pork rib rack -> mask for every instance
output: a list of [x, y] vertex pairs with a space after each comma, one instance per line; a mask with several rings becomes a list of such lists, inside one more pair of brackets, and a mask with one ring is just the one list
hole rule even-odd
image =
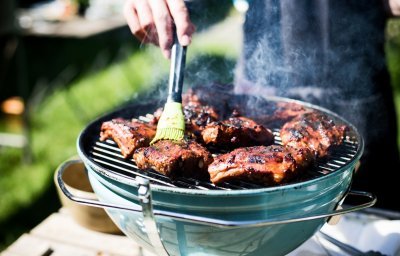
[[194, 141], [182, 141], [180, 142], [168, 140], [161, 140], [148, 147], [137, 149], [134, 154], [133, 157], [139, 169], [143, 169], [152, 168], [162, 174], [173, 178], [179, 176], [201, 179], [203, 180], [209, 178], [207, 170], [209, 165], [213, 159], [210, 153], [201, 145]]
[[272, 133], [270, 130], [250, 119], [245, 117], [232, 117], [228, 119], [223, 121], [210, 123], [204, 128], [201, 134], [203, 140], [206, 145], [211, 145], [218, 148], [232, 149], [240, 147], [262, 145], [268, 145], [272, 144], [274, 138]]
[[311, 113], [306, 113], [286, 123], [282, 128], [280, 133], [283, 145], [287, 147], [296, 148], [294, 149], [308, 148], [319, 158], [326, 156], [331, 148], [342, 143], [345, 133], [348, 128], [344, 125], [336, 125], [332, 119], [325, 115], [317, 112], [309, 112]]
[[219, 119], [219, 115], [214, 107], [202, 103], [198, 97], [190, 91], [183, 95], [183, 110], [185, 118], [186, 134], [190, 135], [191, 138], [199, 139], [202, 131], [206, 125]]
[[249, 181], [253, 183], [265, 185], [276, 185], [290, 180], [300, 172], [306, 164], [307, 161], [311, 161], [310, 155], [307, 151], [299, 152], [293, 152], [282, 146], [276, 145], [269, 146], [260, 146], [240, 148], [234, 150], [229, 153], [220, 155], [215, 157], [214, 161], [209, 167], [210, 180], [215, 184], [232, 181]]
[[107, 122], [102, 123], [101, 127], [100, 140], [104, 141], [109, 138], [112, 138], [117, 144], [121, 151], [121, 154], [126, 158], [131, 157], [135, 149], [142, 147], [147, 147], [152, 139], [155, 135], [156, 131], [156, 126], [152, 124], [146, 123], [136, 119], [126, 120], [121, 118], [117, 118]]

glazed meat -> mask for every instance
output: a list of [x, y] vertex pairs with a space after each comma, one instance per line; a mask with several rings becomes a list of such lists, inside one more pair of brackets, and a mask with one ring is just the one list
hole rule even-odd
[[291, 155], [294, 159], [296, 163], [296, 167], [301, 170], [308, 168], [310, 165], [314, 163], [315, 159], [315, 155], [313, 151], [312, 151], [308, 148], [299, 148], [285, 147], [285, 148]]
[[336, 125], [333, 120], [329, 119], [326, 115], [315, 112], [310, 112], [302, 115], [285, 124], [281, 130], [282, 145], [298, 149], [303, 148], [309, 148], [314, 153], [316, 157], [323, 157], [327, 155], [329, 150], [332, 146], [340, 145], [344, 137], [347, 127], [343, 125]]
[[198, 104], [194, 105], [184, 105], [183, 110], [185, 117], [185, 125], [186, 133], [197, 140], [200, 136], [202, 131], [206, 125], [217, 120], [218, 120], [218, 115], [213, 107], [205, 105]]
[[219, 116], [216, 110], [211, 106], [202, 103], [197, 94], [195, 94], [193, 90], [188, 90], [188, 92], [183, 95], [182, 103], [183, 105], [183, 110], [185, 117], [186, 133], [191, 137], [195, 139], [199, 139], [201, 132], [207, 124], [208, 124], [219, 119]]
[[278, 102], [272, 105], [268, 105], [263, 109], [267, 111], [256, 117], [258, 120], [269, 127], [280, 127], [287, 122], [292, 120], [295, 118], [311, 111], [311, 110], [306, 108], [300, 104], [288, 102]]
[[121, 118], [117, 118], [110, 121], [104, 122], [101, 127], [100, 140], [103, 141], [109, 138], [113, 139], [117, 144], [121, 151], [121, 154], [126, 158], [130, 157], [133, 153], [135, 149], [142, 147], [147, 147], [152, 139], [155, 135], [156, 129], [155, 125], [149, 124], [136, 119], [126, 120]]
[[209, 124], [203, 129], [202, 133], [202, 137], [205, 144], [214, 146], [220, 148], [224, 148], [231, 149], [246, 146], [264, 145], [268, 145], [272, 144], [274, 137], [270, 130], [250, 119], [245, 117], [232, 117], [227, 120], [219, 122], [214, 122]]
[[[300, 166], [296, 161], [291, 152], [282, 146], [272, 145], [270, 146], [260, 146], [241, 148], [236, 149], [229, 153], [217, 156], [209, 167], [208, 170], [211, 181], [215, 184], [232, 181], [251, 181], [249, 182], [265, 185], [277, 185], [291, 180], [306, 166], [304, 165]], [[297, 161], [301, 160], [302, 164], [307, 163], [307, 159], [300, 159], [301, 154], [297, 155]]]
[[160, 140], [149, 147], [137, 149], [134, 154], [133, 157], [139, 169], [152, 168], [160, 173], [173, 178], [179, 176], [203, 179], [208, 179], [209, 177], [207, 170], [209, 165], [213, 161], [211, 154], [201, 145], [194, 141], [183, 141], [179, 142], [168, 140]]
[[288, 121], [299, 116], [308, 112], [310, 111], [305, 108], [305, 107], [299, 104], [294, 103], [282, 102], [278, 102], [276, 105], [277, 109], [274, 112], [273, 117], [278, 120], [287, 121]]

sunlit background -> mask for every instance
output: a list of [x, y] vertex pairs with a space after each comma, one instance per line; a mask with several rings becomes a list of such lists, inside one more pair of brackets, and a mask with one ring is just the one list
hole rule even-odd
[[[141, 44], [133, 38], [121, 14], [123, 0], [57, 0], [51, 1], [19, 0], [0, 0], [0, 7], [0, 251], [60, 207], [53, 181], [53, 173], [59, 164], [77, 154], [75, 144], [80, 131], [94, 118], [131, 100], [140, 100], [140, 94], [150, 93], [160, 86], [166, 86], [168, 63], [157, 48]], [[198, 30], [188, 51], [187, 74], [184, 81], [186, 87], [196, 84], [217, 82], [231, 84], [236, 61], [241, 48], [241, 25], [243, 21], [243, 13], [249, 8], [246, 1], [218, 1], [206, 0], [199, 3], [207, 12], [192, 15]], [[387, 26], [386, 53], [399, 115], [400, 111], [400, 21], [390, 20]]]

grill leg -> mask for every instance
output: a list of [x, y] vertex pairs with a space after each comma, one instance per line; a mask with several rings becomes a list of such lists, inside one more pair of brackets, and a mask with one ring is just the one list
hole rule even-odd
[[138, 194], [140, 203], [142, 207], [142, 211], [143, 215], [145, 230], [146, 228], [147, 235], [151, 243], [154, 248], [157, 255], [162, 256], [167, 256], [169, 255], [166, 250], [162, 242], [159, 232], [157, 228], [156, 221], [153, 212], [151, 193], [149, 180], [143, 178], [138, 176], [136, 179], [139, 184]]

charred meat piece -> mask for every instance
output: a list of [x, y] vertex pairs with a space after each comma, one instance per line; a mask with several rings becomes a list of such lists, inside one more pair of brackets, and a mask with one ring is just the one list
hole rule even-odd
[[310, 112], [312, 111], [299, 104], [290, 102], [278, 102], [272, 106], [268, 106], [264, 109], [267, 109], [269, 113], [267, 114], [262, 114], [257, 117], [257, 121], [258, 120], [269, 127], [280, 127], [287, 122], [292, 120], [306, 113]]
[[199, 138], [201, 132], [207, 124], [208, 124], [219, 119], [219, 116], [216, 110], [211, 106], [202, 103], [197, 95], [192, 92], [194, 91], [190, 90], [185, 94], [183, 96], [183, 110], [185, 117], [186, 132], [194, 138]]
[[[240, 148], [232, 151], [232, 152], [215, 157], [213, 162], [208, 169], [211, 181], [215, 184], [232, 181], [251, 181], [249, 182], [265, 185], [276, 185], [292, 180], [306, 165], [301, 166], [297, 163], [291, 152], [282, 146], [274, 145], [270, 146], [260, 146]], [[299, 155], [296, 159], [300, 160]]]
[[214, 122], [209, 124], [203, 129], [202, 133], [202, 137], [205, 144], [214, 146], [220, 148], [224, 148], [231, 149], [246, 146], [264, 145], [268, 145], [272, 144], [274, 137], [270, 130], [250, 119], [245, 117], [232, 117], [228, 119], [220, 122]]
[[127, 120], [121, 118], [117, 118], [110, 121], [104, 122], [101, 127], [100, 140], [103, 141], [111, 137], [117, 144], [121, 151], [122, 155], [126, 158], [130, 157], [133, 153], [135, 149], [142, 147], [147, 147], [152, 139], [155, 135], [156, 131], [156, 125], [148, 124], [137, 119]]
[[285, 147], [285, 148], [291, 155], [294, 159], [296, 163], [298, 169], [303, 170], [307, 168], [312, 164], [314, 163], [315, 159], [315, 155], [313, 151], [312, 151], [308, 148], [299, 148]]
[[310, 111], [303, 106], [299, 104], [295, 103], [281, 102], [275, 103], [277, 108], [273, 114], [275, 118], [281, 120], [288, 121], [301, 115]]
[[218, 120], [218, 115], [214, 109], [209, 106], [195, 105], [186, 105], [182, 108], [185, 116], [186, 133], [195, 139], [200, 137], [202, 131], [206, 125], [217, 120]]
[[304, 148], [309, 148], [314, 153], [316, 157], [323, 157], [327, 155], [329, 150], [332, 146], [340, 145], [345, 135], [347, 128], [345, 125], [336, 125], [332, 119], [325, 115], [317, 112], [309, 112], [311, 113], [306, 113], [285, 124], [281, 130], [281, 136], [283, 145], [297, 149]]
[[208, 179], [209, 177], [207, 170], [209, 165], [213, 161], [211, 154], [202, 146], [194, 141], [182, 141], [180, 142], [168, 140], [160, 140], [149, 147], [136, 149], [133, 157], [139, 169], [143, 169], [152, 168], [162, 174], [173, 178], [179, 176], [203, 179]]

